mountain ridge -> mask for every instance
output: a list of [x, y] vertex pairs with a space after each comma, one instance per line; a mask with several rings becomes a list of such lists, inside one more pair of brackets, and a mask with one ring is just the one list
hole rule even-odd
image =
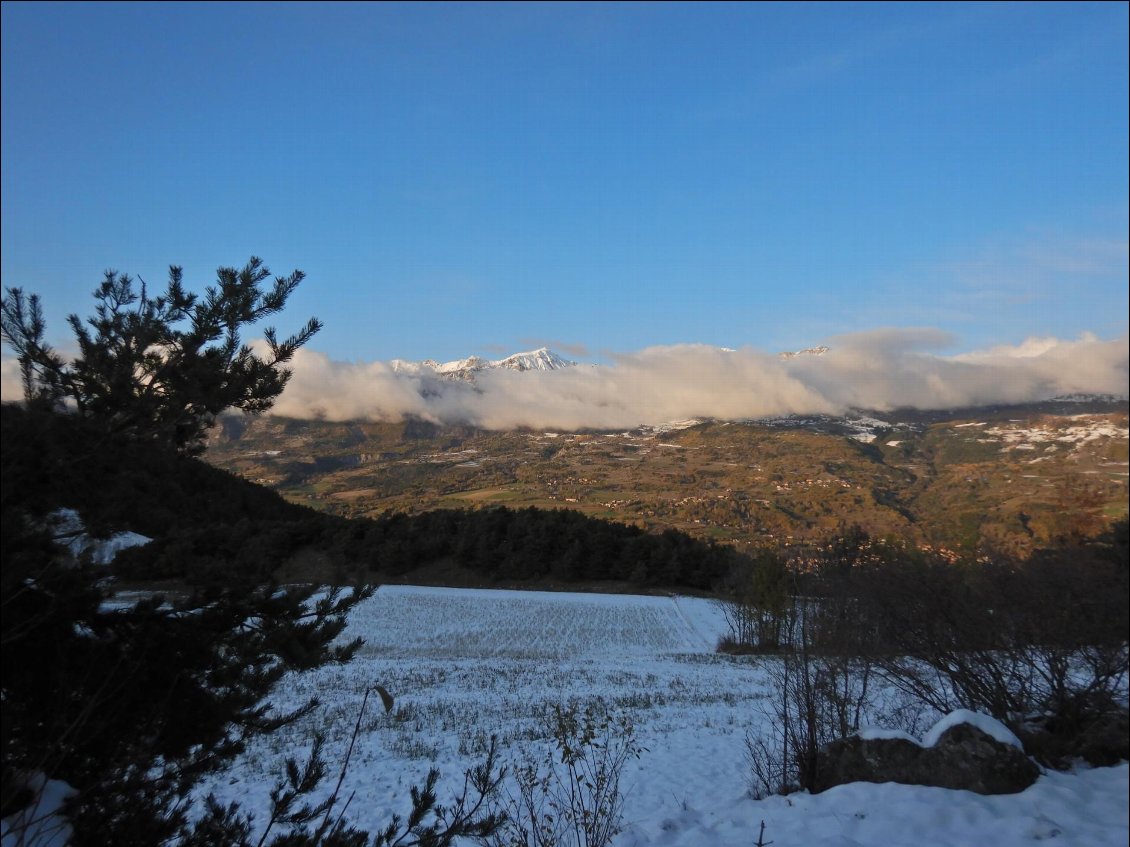
[[342, 516], [497, 506], [567, 509], [656, 531], [672, 528], [744, 550], [756, 545], [818, 539], [857, 523], [874, 535], [963, 550], [1004, 549], [1020, 553], [1081, 527], [1094, 529], [1127, 512], [1128, 407], [1126, 401], [1086, 403], [1077, 401], [925, 412], [915, 410], [842, 416], [793, 416], [754, 421], [685, 420], [669, 426], [597, 431], [490, 430], [416, 420], [333, 422], [266, 417], [226, 421], [214, 434], [206, 459], [293, 499]]
[[577, 362], [567, 359], [546, 347], [542, 347], [535, 350], [516, 353], [495, 361], [473, 355], [467, 358], [442, 363], [432, 359], [426, 359], [419, 362], [399, 359], [391, 360], [390, 365], [395, 373], [411, 376], [438, 376], [447, 380], [474, 381], [475, 375], [489, 370], [510, 370], [519, 372], [536, 371], [551, 371], [576, 366]]

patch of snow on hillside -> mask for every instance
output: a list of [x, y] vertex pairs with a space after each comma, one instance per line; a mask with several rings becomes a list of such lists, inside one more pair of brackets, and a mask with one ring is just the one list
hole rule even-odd
[[775, 428], [798, 429], [806, 429], [821, 433], [842, 435], [864, 443], [872, 443], [882, 432], [889, 431], [892, 423], [856, 412], [840, 416], [826, 415], [793, 415], [752, 420], [747, 422]]
[[1108, 418], [1103, 416], [1078, 415], [1068, 418], [1075, 424], [1063, 426], [1051, 421], [1028, 426], [1018, 422], [1014, 425], [988, 427], [983, 432], [1004, 441], [1006, 450], [1033, 449], [1038, 444], [1068, 444], [1076, 447], [1105, 438], [1128, 439], [1128, 429], [1113, 422]]
[[48, 517], [49, 529], [54, 539], [68, 548], [77, 559], [89, 551], [92, 563], [103, 565], [111, 563], [120, 551], [130, 548], [147, 544], [153, 539], [131, 531], [118, 532], [106, 539], [95, 539], [88, 535], [80, 515], [74, 510], [65, 508], [57, 510]]
[[92, 540], [92, 559], [97, 564], [108, 564], [114, 560], [119, 552], [134, 547], [146, 545], [153, 540], [149, 537], [130, 531], [116, 533], [105, 540]]
[[692, 418], [667, 422], [663, 424], [643, 426], [639, 430], [646, 435], [655, 436], [690, 428], [700, 425], [704, 422], [702, 419], [696, 419]]
[[1128, 398], [1126, 394], [1119, 395], [1115, 394], [1071, 394], [1067, 395], [1062, 395], [1052, 398], [1052, 402], [1075, 403], [1115, 403], [1120, 401], [1124, 401]]
[[463, 372], [476, 371], [484, 369], [492, 365], [489, 361], [477, 356], [472, 356], [465, 359], [436, 364], [432, 368], [435, 372], [441, 374], [453, 374]]
[[778, 353], [778, 358], [785, 360], [789, 360], [801, 357], [819, 357], [829, 352], [830, 348], [823, 345], [807, 348], [796, 351], [786, 351]]

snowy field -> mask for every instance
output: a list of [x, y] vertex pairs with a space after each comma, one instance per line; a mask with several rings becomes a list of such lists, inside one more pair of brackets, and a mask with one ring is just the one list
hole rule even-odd
[[723, 657], [712, 651], [726, 624], [711, 602], [693, 598], [527, 592], [386, 586], [353, 612], [345, 637], [362, 636], [366, 643], [352, 663], [289, 679], [275, 701], [289, 707], [316, 693], [323, 706], [302, 723], [253, 745], [232, 768], [206, 786], [223, 801], [236, 800], [265, 820], [269, 793], [285, 756], [307, 751], [315, 729], [326, 734], [328, 762], [343, 759], [366, 688], [381, 683], [396, 699], [391, 713], [371, 698], [342, 796], [356, 792], [348, 812], [357, 825], [376, 830], [394, 813], [408, 812], [410, 787], [421, 782], [433, 763], [443, 771], [439, 794], [442, 803], [462, 785], [462, 771], [480, 762], [492, 734], [498, 736], [505, 761], [545, 743], [539, 718], [550, 704], [597, 699], [630, 716], [645, 752], [624, 768], [625, 827], [614, 843], [620, 847], [752, 847], [764, 820], [766, 842], [785, 845], [993, 845], [997, 847], [1037, 843], [1126, 846], [1128, 839], [1128, 765], [1066, 774], [1049, 773], [1023, 794], [995, 797], [924, 787], [854, 784], [813, 796], [802, 794], [756, 801], [748, 798], [744, 738], [765, 720], [762, 709], [771, 693], [761, 664], [771, 659]]

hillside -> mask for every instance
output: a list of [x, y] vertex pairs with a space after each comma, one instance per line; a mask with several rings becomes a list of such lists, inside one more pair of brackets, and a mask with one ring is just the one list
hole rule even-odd
[[497, 505], [571, 510], [656, 531], [671, 528], [743, 548], [821, 538], [844, 525], [859, 524], [873, 534], [898, 536], [948, 549], [990, 549], [1023, 553], [1065, 534], [1095, 532], [1127, 510], [1128, 409], [1126, 401], [1093, 399], [942, 412], [910, 411], [742, 422], [696, 422], [619, 432], [491, 432], [408, 420], [399, 423], [306, 421], [273, 417], [224, 419], [211, 435], [206, 460], [278, 491], [288, 499], [341, 515], [356, 516]]
[[[72, 416], [29, 411], [7, 403], [2, 408], [4, 514], [12, 518], [4, 526], [13, 533], [26, 514], [39, 526], [58, 508], [74, 510], [90, 535], [103, 538], [119, 531], [139, 532], [153, 541], [120, 553], [110, 570], [129, 584], [163, 582], [167, 587], [228, 588], [238, 584], [255, 585], [266, 579], [344, 583], [412, 580], [425, 583], [539, 587], [584, 584], [614, 591], [680, 587], [707, 591], [726, 575], [736, 557], [735, 551], [673, 532], [655, 535], [574, 512], [528, 509], [442, 510], [353, 521], [288, 500], [268, 488], [197, 459], [175, 455], [148, 442], [109, 437]], [[5, 556], [20, 547], [6, 538]]]

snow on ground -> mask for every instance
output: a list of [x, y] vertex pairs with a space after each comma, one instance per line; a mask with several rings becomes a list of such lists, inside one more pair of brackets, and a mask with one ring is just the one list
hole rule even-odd
[[1074, 415], [1069, 418], [1074, 423], [1069, 426], [1061, 426], [1058, 421], [1037, 423], [1032, 425], [1014, 422], [984, 429], [984, 434], [996, 437], [1005, 443], [1004, 450], [1035, 449], [1036, 444], [1045, 445], [1061, 443], [1079, 446], [1105, 438], [1124, 439], [1128, 437], [1126, 426], [1113, 421], [1108, 416], [1096, 415]]
[[224, 803], [236, 800], [265, 820], [269, 793], [285, 756], [308, 751], [313, 731], [325, 733], [331, 772], [344, 755], [366, 688], [381, 683], [397, 700], [391, 712], [370, 701], [342, 796], [356, 792], [348, 811], [355, 824], [374, 829], [409, 807], [409, 787], [420, 783], [431, 765], [441, 767], [440, 802], [460, 788], [464, 770], [480, 762], [492, 734], [498, 736], [504, 760], [545, 743], [540, 717], [551, 704], [598, 699], [631, 717], [644, 753], [624, 767], [625, 829], [614, 842], [617, 847], [750, 847], [765, 821], [765, 839], [777, 845], [992, 845], [1008, 847], [1045, 841], [1065, 845], [1126, 845], [1128, 766], [1046, 775], [1021, 795], [993, 797], [926, 787], [859, 784], [839, 787], [819, 795], [798, 794], [755, 801], [747, 796], [744, 736], [765, 722], [762, 709], [771, 693], [763, 658], [720, 656], [712, 648], [726, 628], [719, 608], [698, 598], [527, 592], [385, 586], [352, 613], [344, 639], [360, 635], [367, 641], [352, 663], [289, 679], [276, 703], [291, 707], [316, 694], [324, 704], [301, 724], [252, 744], [234, 766], [207, 785]]
[[1085, 847], [1125, 846], [1127, 842], [1127, 764], [1112, 768], [1087, 771], [1076, 774], [1047, 774], [1022, 794], [987, 797], [968, 792], [889, 783], [882, 785], [858, 783], [837, 787], [818, 795], [798, 794], [759, 801], [722, 797], [707, 806], [702, 797], [669, 815], [657, 827], [651, 823], [643, 834], [627, 831], [617, 843], [634, 847], [687, 847], [691, 845], [746, 846], [756, 843], [760, 821], [765, 823], [765, 841], [780, 847], [856, 847], [923, 847], [927, 845], [991, 845], [995, 847], [1042, 844]]
[[29, 784], [30, 790], [40, 792], [36, 801], [30, 806], [0, 822], [0, 847], [66, 847], [73, 834], [69, 824], [59, 811], [67, 799], [74, 794], [74, 789], [62, 780], [45, 780], [42, 774], [35, 774]]
[[85, 527], [80, 515], [75, 510], [64, 508], [57, 510], [48, 517], [49, 529], [56, 541], [67, 546], [76, 558], [88, 552], [93, 563], [102, 565], [111, 563], [120, 551], [149, 543], [153, 539], [131, 531], [118, 532], [106, 539], [95, 539], [86, 534]]

